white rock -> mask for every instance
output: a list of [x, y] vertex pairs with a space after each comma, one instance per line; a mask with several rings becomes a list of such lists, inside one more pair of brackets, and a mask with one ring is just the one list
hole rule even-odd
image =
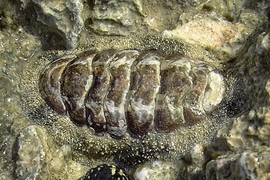
[[133, 176], [135, 180], [161, 180], [168, 179], [172, 180], [177, 179], [180, 170], [181, 164], [179, 163], [171, 162], [155, 161], [150, 164], [146, 164], [139, 166], [133, 175]]

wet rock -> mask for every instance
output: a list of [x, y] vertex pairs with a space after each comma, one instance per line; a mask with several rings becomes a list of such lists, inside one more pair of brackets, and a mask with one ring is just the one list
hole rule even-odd
[[220, 159], [213, 160], [208, 163], [206, 167], [206, 175], [207, 179], [221, 179], [229, 179], [231, 172], [232, 171], [234, 170], [236, 161], [238, 156], [236, 155], [232, 155], [230, 156], [223, 156], [218, 158]]
[[8, 1], [1, 1], [0, 4], [0, 29], [1, 31], [6, 29], [10, 29], [15, 30], [18, 28], [18, 22], [13, 14], [15, 7], [11, 5], [12, 3]]
[[165, 37], [179, 38], [192, 44], [200, 45], [205, 49], [214, 53], [219, 60], [224, 61], [229, 61], [235, 58], [246, 48], [246, 44], [248, 39], [253, 37], [256, 32], [265, 25], [265, 19], [261, 16], [253, 12], [246, 11], [241, 13], [241, 20], [235, 22], [231, 22], [215, 14], [208, 15], [204, 14], [194, 16], [187, 22], [178, 26], [174, 29], [170, 31], [167, 30], [163, 33]]
[[40, 43], [35, 37], [28, 34], [21, 28], [19, 28], [18, 31], [8, 32], [9, 31], [4, 31], [0, 33], [0, 55], [2, 58], [2, 62], [0, 62], [0, 64], [10, 60], [17, 62], [21, 60], [25, 60], [31, 56], [35, 53], [36, 49], [40, 48]]
[[198, 144], [196, 145], [191, 149], [190, 154], [192, 159], [192, 163], [196, 166], [200, 168], [203, 168], [203, 166], [205, 162], [205, 147], [202, 145]]
[[91, 18], [87, 21], [89, 22], [88, 26], [98, 34], [113, 35], [128, 35], [134, 33], [138, 29], [142, 22], [142, 4], [141, 0], [133, 0], [119, 1], [115, 0], [107, 1], [102, 1], [96, 0], [90, 5], [92, 9], [91, 12]]
[[134, 179], [137, 180], [161, 180], [168, 179], [173, 180], [179, 178], [178, 176], [180, 172], [180, 167], [181, 169], [182, 164], [174, 162], [155, 161], [150, 164], [144, 164], [137, 168], [133, 175]]
[[[71, 150], [69, 146], [58, 147], [41, 127], [35, 125], [31, 125], [21, 130], [17, 138], [17, 140], [14, 146], [14, 157], [16, 165], [15, 168], [15, 175], [17, 179], [46, 179], [50, 178], [55, 179], [64, 179], [68, 177], [72, 179], [76, 179], [80, 177], [85, 172], [85, 168], [81, 165], [71, 160]], [[69, 172], [71, 171], [75, 171], [71, 174]]]
[[[269, 76], [264, 79], [266, 83], [259, 84], [263, 81], [261, 77], [260, 80], [253, 79], [253, 82], [257, 82], [257, 85], [252, 89], [260, 89], [261, 94], [257, 96], [257, 102], [253, 109], [247, 114], [239, 117], [234, 120], [231, 126], [220, 129], [217, 134], [216, 138], [223, 139], [223, 144], [227, 144], [231, 152], [222, 152], [225, 154], [209, 162], [206, 167], [206, 178], [209, 179], [270, 179], [269, 146], [270, 143], [269, 138], [270, 134], [269, 133], [270, 128], [269, 123], [269, 104], [270, 100], [269, 96], [270, 92], [270, 85]], [[269, 63], [269, 41], [270, 43], [269, 35], [262, 33], [257, 40], [256, 46], [250, 47], [248, 54], [254, 54], [252, 57], [258, 60], [261, 59], [263, 63]], [[219, 149], [223, 149], [222, 145]], [[254, 78], [254, 75], [250, 76]], [[254, 65], [257, 66], [256, 62]]]
[[20, 179], [28, 179], [26, 178], [35, 179], [41, 177], [49, 176], [48, 172], [46, 172], [46, 150], [43, 144], [41, 140], [43, 139], [43, 143], [44, 143], [44, 139], [46, 142], [46, 136], [44, 136], [44, 132], [39, 128], [34, 126], [32, 126], [25, 129], [19, 134], [18, 138], [18, 142], [16, 152], [16, 168], [15, 173], [17, 178]]
[[238, 19], [240, 15], [244, 5], [249, 3], [248, 0], [233, 0], [229, 1], [219, 0], [215, 0], [211, 1], [207, 1], [202, 7], [203, 10], [208, 11], [213, 11], [217, 13], [225, 18], [229, 21], [234, 21]]
[[43, 44], [43, 49], [72, 49], [76, 47], [79, 36], [84, 24], [82, 17], [83, 6], [80, 0], [67, 0], [69, 1], [61, 0], [53, 0], [44, 2], [40, 0], [21, 0], [22, 4], [23, 14], [25, 14], [25, 19], [22, 20], [25, 21], [28, 28], [30, 32], [36, 34], [42, 38]]
[[227, 155], [221, 156], [216, 159], [209, 162], [206, 167], [206, 179], [213, 180], [217, 179], [221, 180], [232, 179], [269, 179], [270, 177], [270, 169], [269, 171], [270, 165], [269, 161], [270, 155], [270, 148], [266, 147], [261, 147], [255, 151], [247, 150], [240, 154], [231, 155]]

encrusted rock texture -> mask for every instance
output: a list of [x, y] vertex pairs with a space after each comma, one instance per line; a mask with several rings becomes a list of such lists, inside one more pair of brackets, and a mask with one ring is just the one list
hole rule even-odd
[[[182, 1], [130, 0], [110, 0], [106, 1], [92, 0], [52, 0], [48, 1], [34, 0], [0, 1], [0, 4], [0, 143], [0, 179], [86, 179], [92, 177], [99, 177], [110, 179], [117, 177], [140, 180], [169, 179], [270, 179], [270, 164], [269, 160], [270, 148], [270, 32], [269, 28], [270, 16], [270, 5], [268, 1], [232, 0], [195, 1], [191, 0]], [[185, 63], [182, 67], [190, 70], [183, 71], [181, 83], [201, 87], [204, 83], [193, 77], [199, 77], [199, 72], [193, 73], [192, 67], [207, 68], [208, 73], [204, 91], [187, 91], [178, 91], [184, 99], [179, 100], [181, 107], [188, 106], [190, 112], [200, 113], [200, 122], [193, 125], [180, 127], [168, 132], [145, 131], [142, 135], [135, 137], [126, 132], [116, 138], [107, 133], [96, 133], [96, 129], [85, 124], [73, 122], [70, 117], [73, 112], [57, 113], [46, 103], [39, 89], [40, 76], [48, 64], [64, 57], [71, 57], [86, 52], [107, 52], [113, 49], [114, 53], [127, 50], [138, 53], [154, 51], [165, 57], [180, 57], [193, 63]], [[171, 96], [165, 93], [163, 102], [168, 104], [168, 111], [162, 109], [163, 113], [172, 119], [181, 115], [181, 108], [172, 106], [168, 100], [177, 98], [173, 91]], [[143, 77], [139, 67], [131, 66], [129, 71], [138, 72], [136, 77]], [[131, 101], [133, 92], [127, 91], [129, 95], [121, 102]], [[143, 109], [140, 101], [132, 108]], [[100, 66], [101, 61], [97, 60], [97, 65], [90, 65], [89, 68]], [[46, 85], [58, 81], [47, 81], [45, 77]], [[129, 77], [120, 74], [119, 77], [129, 79]], [[145, 82], [138, 80], [138, 87]], [[156, 59], [151, 59], [151, 68]], [[194, 63], [203, 62], [201, 67]], [[85, 121], [90, 122], [93, 115]], [[136, 80], [133, 75], [131, 82]], [[157, 108], [152, 108], [152, 114]], [[177, 89], [177, 82], [173, 88]], [[191, 97], [198, 100], [191, 101]]]

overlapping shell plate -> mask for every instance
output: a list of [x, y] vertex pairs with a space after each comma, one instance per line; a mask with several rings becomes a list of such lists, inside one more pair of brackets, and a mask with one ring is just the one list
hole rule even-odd
[[124, 50], [120, 51], [112, 50], [101, 51], [103, 52], [88, 51], [78, 54], [65, 55], [49, 64], [43, 71], [40, 77], [39, 88], [42, 98], [59, 114], [67, 114], [71, 120], [79, 124], [86, 124], [98, 134], [108, 133], [113, 137], [120, 138], [128, 131], [133, 137], [141, 137], [145, 135], [150, 131], [163, 132], [171, 132], [185, 127], [189, 127], [194, 125], [209, 118], [212, 112], [220, 108], [227, 87], [222, 73], [210, 65], [205, 62], [185, 57], [181, 55], [174, 55], [166, 56], [156, 51], [150, 51]]

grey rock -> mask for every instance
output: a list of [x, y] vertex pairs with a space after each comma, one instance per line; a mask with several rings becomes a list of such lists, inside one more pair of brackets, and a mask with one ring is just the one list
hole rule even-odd
[[43, 49], [72, 49], [76, 47], [79, 36], [84, 24], [82, 17], [83, 6], [80, 0], [67, 0], [69, 1], [61, 0], [53, 0], [44, 2], [40, 0], [21, 0], [22, 4], [23, 12], [25, 15], [25, 20], [29, 21], [28, 25], [30, 30], [42, 37], [43, 43]]
[[15, 172], [16, 179], [55, 179], [77, 179], [85, 173], [88, 168], [83, 166], [79, 163], [72, 160], [71, 159], [72, 154], [70, 146], [64, 145], [60, 147], [57, 145], [55, 143], [43, 128], [35, 125], [30, 125], [20, 131], [14, 146]]
[[29, 126], [21, 131], [18, 136], [16, 145], [17, 147], [15, 151], [16, 165], [15, 174], [18, 179], [35, 179], [40, 178], [43, 176], [49, 176], [48, 172], [45, 171], [46, 167], [46, 151], [43, 143], [46, 138], [46, 136], [41, 128], [36, 126]]
[[269, 169], [270, 165], [269, 161], [270, 155], [270, 151], [269, 147], [261, 147], [254, 151], [248, 150], [247, 150], [240, 154], [226, 155], [220, 157], [215, 160], [210, 161], [207, 165], [206, 168], [206, 179], [212, 180], [213, 179], [225, 180], [230, 179], [269, 179], [270, 177], [270, 173]]
[[135, 32], [142, 23], [142, 18], [141, 14], [142, 10], [142, 4], [141, 0], [135, 0], [115, 1], [117, 0], [103, 1], [95, 0], [93, 4], [93, 9], [91, 13], [91, 21], [90, 28], [99, 34], [112, 35], [127, 35]]

